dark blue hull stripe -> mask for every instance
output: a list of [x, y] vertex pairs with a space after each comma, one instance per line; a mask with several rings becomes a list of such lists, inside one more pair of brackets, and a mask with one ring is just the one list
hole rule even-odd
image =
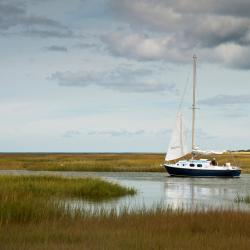
[[172, 167], [165, 165], [164, 166], [169, 174], [172, 176], [181, 176], [200, 177], [236, 177], [240, 176], [241, 172], [242, 171], [237, 169], [233, 170], [216, 170], [198, 169], [189, 169]]

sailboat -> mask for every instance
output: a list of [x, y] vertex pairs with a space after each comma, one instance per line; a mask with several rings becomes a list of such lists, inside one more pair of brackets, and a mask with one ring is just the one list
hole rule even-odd
[[[185, 131], [182, 114], [178, 112], [175, 125], [169, 145], [165, 160], [164, 166], [166, 170], [170, 176], [174, 176], [205, 177], [239, 177], [241, 173], [241, 169], [237, 166], [234, 166], [229, 162], [222, 166], [219, 165], [214, 157], [213, 160], [201, 159], [194, 159], [199, 155], [207, 155], [218, 154], [221, 152], [207, 151], [202, 151], [196, 147], [195, 142], [195, 132], [196, 98], [196, 72], [197, 58], [194, 54], [193, 59], [193, 88], [192, 121], [192, 149], [190, 153], [186, 148], [185, 135]], [[179, 159], [185, 156], [191, 154], [191, 159], [187, 160], [178, 160]], [[177, 160], [177, 163], [169, 163]]]

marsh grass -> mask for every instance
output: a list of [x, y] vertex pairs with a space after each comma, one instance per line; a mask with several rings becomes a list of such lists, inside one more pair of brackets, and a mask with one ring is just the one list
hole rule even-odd
[[111, 183], [100, 179], [93, 179], [89, 178], [81, 179], [73, 179], [50, 176], [0, 176], [0, 223], [7, 223], [13, 221], [19, 222], [38, 221], [45, 219], [59, 218], [62, 217], [72, 215], [71, 211], [61, 202], [65, 199], [71, 199], [75, 198], [88, 200], [91, 201], [99, 201], [116, 198], [126, 195], [132, 195], [136, 193], [134, 189], [121, 186], [115, 183]]
[[250, 195], [242, 196], [238, 194], [237, 194], [234, 200], [235, 203], [245, 203], [249, 204], [250, 202]]
[[250, 241], [250, 213], [235, 211], [226, 211], [188, 212], [159, 209], [148, 211], [136, 211], [129, 213], [122, 213], [118, 216], [117, 214], [109, 212], [97, 215], [81, 216], [74, 218], [66, 217], [54, 220], [44, 220], [38, 223], [30, 222], [25, 224], [15, 223], [4, 224], [0, 228], [0, 247], [5, 250], [14, 249], [22, 250], [59, 249], [123, 249], [136, 249], [140, 250], [149, 249], [187, 249], [198, 250], [223, 249], [227, 250], [238, 249], [249, 249]]
[[19, 154], [0, 154], [0, 169], [18, 169], [37, 170], [60, 171], [117, 171], [122, 172], [126, 171], [155, 172], [159, 172], [164, 171], [163, 167], [159, 166], [164, 162], [164, 155], [160, 154], [99, 154], [30, 154], [21, 153]]
[[[89, 154], [88, 153], [82, 154], [48, 154], [42, 153], [38, 154], [32, 153], [14, 153], [12, 154], [0, 154], [0, 169], [44, 170], [51, 171], [97, 171], [136, 172], [165, 172], [165, 168], [160, 165], [164, 163], [165, 154], [160, 154], [126, 153], [122, 154], [101, 153]], [[223, 164], [228, 161], [241, 167], [244, 173], [250, 173], [250, 153], [240, 153], [227, 153], [220, 155], [214, 155], [207, 158], [211, 158], [216, 157], [219, 163]]]
[[[127, 194], [133, 194], [135, 190], [119, 188], [115, 184], [109, 183], [108, 188], [103, 188], [104, 181], [97, 179], [68, 179], [56, 177], [41, 176], [37, 177], [17, 176], [0, 176], [0, 250], [38, 250], [47, 249], [54, 250], [58, 249], [67, 250], [89, 249], [93, 250], [100, 249], [136, 249], [140, 250], [149, 249], [183, 249], [202, 250], [218, 249], [222, 250], [249, 249], [250, 241], [250, 213], [241, 211], [210, 210], [194, 211], [190, 212], [163, 207], [163, 205], [156, 206], [149, 211], [145, 208], [132, 210], [125, 207], [118, 212], [114, 209], [110, 210], [100, 209], [92, 212], [75, 210], [75, 213], [63, 204], [64, 199], [75, 198], [97, 200]], [[102, 192], [107, 189], [115, 189], [115, 191]], [[93, 193], [90, 187], [94, 189]], [[86, 195], [86, 187], [88, 191]]]

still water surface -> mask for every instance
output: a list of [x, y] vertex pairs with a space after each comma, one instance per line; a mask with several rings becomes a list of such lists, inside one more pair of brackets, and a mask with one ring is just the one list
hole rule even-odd
[[76, 177], [99, 177], [130, 187], [134, 187], [138, 193], [134, 196], [129, 196], [110, 201], [94, 203], [76, 200], [72, 200], [68, 203], [73, 207], [83, 207], [89, 209], [103, 208], [107, 209], [114, 208], [118, 210], [125, 207], [129, 209], [146, 208], [151, 208], [159, 205], [176, 209], [180, 208], [189, 210], [196, 209], [234, 208], [233, 209], [250, 210], [250, 204], [246, 204], [242, 203], [238, 204], [233, 201], [237, 195], [243, 196], [250, 195], [250, 174], [242, 174], [240, 178], [179, 178], [169, 177], [167, 173], [141, 173], [127, 172], [123, 173], [117, 172], [65, 172], [39, 171], [7, 170], [9, 171], [1, 170], [0, 174], [27, 175], [56, 175], [75, 178]]

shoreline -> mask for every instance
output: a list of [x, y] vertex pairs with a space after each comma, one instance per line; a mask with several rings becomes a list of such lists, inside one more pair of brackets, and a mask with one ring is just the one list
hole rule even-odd
[[[0, 153], [0, 170], [33, 170], [56, 171], [82, 171], [86, 172], [90, 171], [97, 172], [165, 172], [164, 167], [160, 166], [164, 163], [165, 154], [157, 153]], [[250, 173], [250, 153], [242, 152], [235, 153], [227, 153], [220, 155], [216, 155], [206, 156], [207, 159], [215, 157], [221, 165], [228, 161], [229, 161], [233, 164], [238, 164], [242, 169], [242, 173]]]

